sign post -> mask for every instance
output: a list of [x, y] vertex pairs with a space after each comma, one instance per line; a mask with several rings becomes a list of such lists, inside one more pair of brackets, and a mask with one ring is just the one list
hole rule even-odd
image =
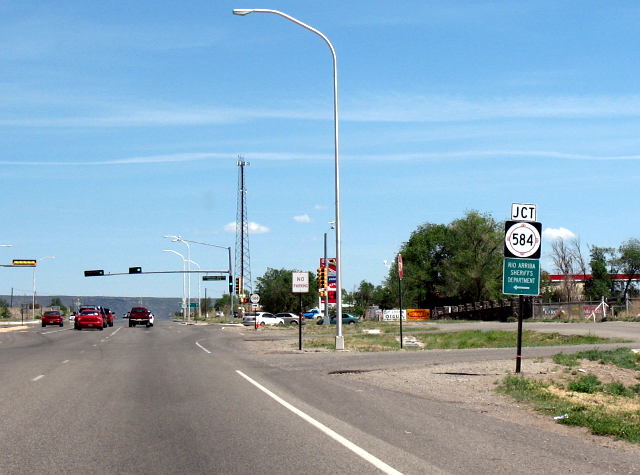
[[524, 296], [536, 296], [540, 294], [540, 269], [539, 260], [541, 253], [541, 241], [542, 227], [541, 223], [536, 221], [537, 217], [537, 206], [533, 204], [512, 203], [511, 210], [511, 220], [505, 222], [504, 254], [503, 269], [503, 295], [519, 295], [516, 367], [515, 372], [520, 374], [522, 355], [522, 333], [524, 302]]
[[403, 268], [403, 262], [402, 255], [399, 253], [397, 257], [398, 276], [399, 292], [399, 300], [400, 316], [399, 320], [400, 324], [399, 326], [400, 332], [400, 348], [403, 349], [403, 333], [402, 312], [403, 308], [402, 307], [402, 290]]
[[292, 293], [299, 293], [299, 319], [298, 323], [299, 337], [299, 350], [302, 350], [302, 294], [309, 292], [309, 272], [292, 272]]

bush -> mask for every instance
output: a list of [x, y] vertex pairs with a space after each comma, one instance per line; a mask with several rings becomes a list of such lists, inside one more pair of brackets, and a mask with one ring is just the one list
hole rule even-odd
[[602, 382], [594, 375], [589, 374], [569, 383], [568, 389], [572, 391], [591, 394], [601, 390], [602, 386]]

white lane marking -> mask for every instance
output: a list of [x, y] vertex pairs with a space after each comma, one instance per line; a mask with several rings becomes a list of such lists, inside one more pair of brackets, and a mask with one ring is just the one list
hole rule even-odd
[[121, 330], [124, 327], [119, 327], [108, 336], [110, 337], [114, 336], [117, 332]]
[[65, 360], [61, 363], [64, 364], [65, 364], [69, 362], [71, 360]]
[[383, 472], [389, 474], [402, 474], [392, 467], [331, 429], [313, 418], [281, 398], [260, 384], [249, 377], [239, 370], [235, 370], [238, 374], [259, 389], [295, 414], [344, 446]]
[[44, 377], [44, 375], [40, 375], [32, 379], [33, 382], [37, 381]]
[[200, 346], [199, 342], [196, 342], [196, 345], [204, 351], [209, 354], [213, 353], [212, 352], [201, 345]]
[[51, 331], [41, 332], [42, 335], [47, 334], [59, 332], [71, 330], [67, 328], [68, 329], [63, 329], [55, 330]]

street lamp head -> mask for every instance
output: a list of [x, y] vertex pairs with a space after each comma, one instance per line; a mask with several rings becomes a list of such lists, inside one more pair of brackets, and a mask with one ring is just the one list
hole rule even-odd
[[253, 10], [251, 9], [233, 9], [233, 14], [235, 15], [244, 16], [253, 12]]

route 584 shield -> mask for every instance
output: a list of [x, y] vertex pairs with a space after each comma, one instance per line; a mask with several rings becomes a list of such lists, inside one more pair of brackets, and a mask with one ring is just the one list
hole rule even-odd
[[541, 252], [541, 223], [537, 222], [505, 221], [505, 237], [504, 256], [515, 258], [529, 258], [536, 259], [540, 258]]

